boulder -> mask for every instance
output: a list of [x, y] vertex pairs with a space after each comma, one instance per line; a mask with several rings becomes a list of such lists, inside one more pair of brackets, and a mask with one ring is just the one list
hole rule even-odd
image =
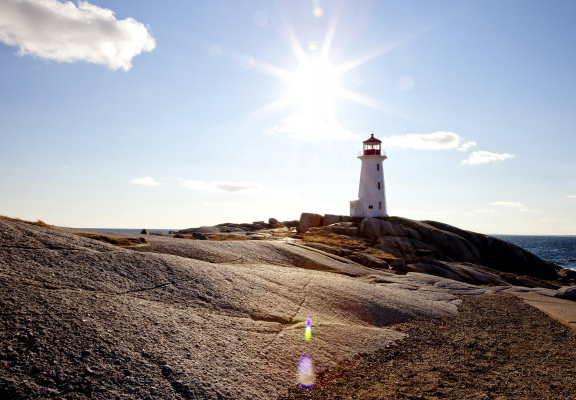
[[362, 221], [360, 228], [361, 232], [368, 236], [372, 237], [389, 236], [405, 236], [399, 225], [395, 225], [388, 221], [383, 220], [376, 218], [367, 218]]
[[268, 222], [270, 225], [277, 224], [278, 224], [278, 220], [274, 218], [269, 218]]
[[299, 221], [298, 228], [299, 233], [306, 233], [310, 228], [315, 227], [319, 227], [323, 226], [324, 219], [322, 215], [310, 213], [302, 213]]
[[522, 275], [527, 275], [543, 279], [554, 280], [561, 278], [559, 272], [560, 268], [556, 265], [541, 259], [528, 251], [506, 241], [494, 237], [482, 235], [482, 239], [480, 249], [482, 261], [482, 265], [501, 271]]
[[220, 234], [221, 232], [219, 228], [213, 227], [201, 226], [203, 227], [198, 228], [196, 232], [198, 232], [204, 234], [204, 235], [209, 234]]
[[270, 228], [270, 225], [263, 221], [255, 221], [254, 223], [253, 221], [253, 225], [255, 229], [256, 230], [266, 229]]
[[446, 269], [439, 265], [429, 263], [425, 263], [419, 262], [420, 263], [409, 264], [404, 267], [406, 271], [424, 273], [428, 274], [442, 277], [453, 280], [460, 281], [464, 281], [459, 275], [455, 273], [448, 269]]
[[140, 234], [147, 235], [149, 234], [147, 230], [148, 229], [143, 229]]
[[413, 258], [418, 258], [416, 255], [423, 250], [427, 250], [432, 254], [437, 253], [437, 250], [433, 247], [416, 239], [412, 239], [408, 237], [403, 237], [385, 236], [379, 238], [379, 241], [373, 247], [398, 257], [406, 258], [410, 256]]
[[251, 231], [255, 229], [254, 225], [253, 224], [243, 223], [241, 224], [239, 224], [239, 228], [245, 231]]
[[439, 250], [446, 255], [456, 260], [467, 262], [480, 262], [481, 258], [479, 251], [473, 244], [456, 234], [438, 229], [433, 229], [430, 231], [431, 235], [431, 245]]
[[554, 297], [564, 299], [575, 301], [576, 301], [576, 286], [564, 286], [557, 290], [557, 291], [554, 296]]
[[402, 224], [393, 222], [385, 219], [375, 218], [366, 218], [361, 222], [360, 231], [364, 234], [371, 237], [390, 236], [395, 236], [408, 237], [419, 240], [422, 240], [422, 235], [417, 230], [402, 225]]
[[286, 227], [291, 228], [293, 228], [298, 227], [299, 223], [299, 220], [292, 220], [290, 221], [283, 221], [283, 223]]
[[199, 240], [208, 240], [206, 236], [199, 232], [193, 232], [192, 235], [193, 238]]
[[[466, 262], [479, 262], [481, 258], [479, 251], [474, 245], [465, 239], [458, 235], [449, 231], [444, 231], [422, 222], [414, 221], [397, 217], [385, 218], [366, 218], [361, 224], [360, 231], [364, 234], [369, 236], [382, 238], [381, 245], [382, 250], [389, 251], [395, 255], [402, 255], [401, 253], [415, 254], [419, 251], [424, 250], [430, 250], [456, 260]], [[394, 238], [393, 240], [387, 238]]]
[[340, 222], [326, 226], [325, 230], [332, 233], [339, 234], [337, 235], [358, 236], [359, 234], [359, 229], [358, 224], [351, 222]]
[[327, 226], [335, 224], [336, 224], [342, 221], [342, 217], [338, 215], [326, 214], [324, 216], [323, 226]]

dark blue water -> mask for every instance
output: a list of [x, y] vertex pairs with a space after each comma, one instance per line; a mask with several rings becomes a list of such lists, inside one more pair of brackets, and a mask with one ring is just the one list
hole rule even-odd
[[559, 265], [565, 268], [576, 269], [576, 236], [541, 236], [507, 235], [491, 235], [507, 241], [529, 251], [539, 257], [545, 260]]

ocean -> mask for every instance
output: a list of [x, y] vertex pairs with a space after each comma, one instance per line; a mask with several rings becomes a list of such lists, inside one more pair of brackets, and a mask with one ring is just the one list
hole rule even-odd
[[[498, 235], [494, 234], [494, 236], [519, 246], [545, 260], [556, 264], [562, 267], [576, 270], [576, 236], [539, 236], [517, 235]], [[98, 228], [97, 230], [103, 230], [130, 233], [140, 233], [142, 229], [102, 229]], [[148, 232], [157, 232], [166, 234], [170, 231], [177, 231], [180, 229], [149, 229]]]

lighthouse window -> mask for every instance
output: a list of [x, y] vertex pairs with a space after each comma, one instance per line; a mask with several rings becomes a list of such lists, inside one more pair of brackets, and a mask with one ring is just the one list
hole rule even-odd
[[378, 182], [378, 189], [381, 189], [381, 184], [382, 183]]
[[368, 208], [370, 209], [373, 209], [373, 206], [371, 205], [370, 204]]
[[381, 211], [382, 207], [382, 203], [380, 200], [379, 204], [379, 208]]
[[380, 171], [380, 164], [378, 164], [380, 163], [376, 164], [377, 167], [377, 171]]

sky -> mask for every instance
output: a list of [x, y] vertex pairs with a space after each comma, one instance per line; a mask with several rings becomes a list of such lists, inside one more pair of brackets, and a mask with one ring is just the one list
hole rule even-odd
[[485, 234], [576, 235], [576, 2], [569, 0], [542, 1], [522, 0], [400, 0], [215, 0], [207, 1], [95, 0], [72, 2], [53, 0], [0, 0], [0, 214], [63, 226], [92, 228], [177, 229], [230, 222], [298, 219], [302, 212], [348, 215], [350, 200], [357, 199], [362, 141], [373, 135], [382, 140], [387, 156], [384, 167], [388, 214], [419, 220], [435, 220]]

